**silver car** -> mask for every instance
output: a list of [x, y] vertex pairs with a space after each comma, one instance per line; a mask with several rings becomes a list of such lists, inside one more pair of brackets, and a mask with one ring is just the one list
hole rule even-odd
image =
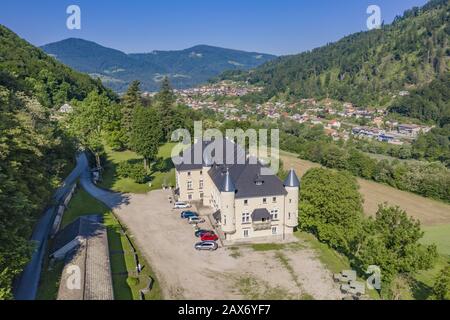
[[187, 203], [183, 202], [176, 202], [174, 205], [174, 209], [186, 209], [191, 208], [191, 205]]
[[214, 251], [218, 249], [218, 245], [216, 242], [210, 241], [202, 241], [204, 242], [199, 242], [195, 244], [195, 249], [201, 251], [199, 250], [203, 250]]
[[194, 216], [192, 217], [190, 217], [188, 221], [190, 225], [191, 224], [198, 224], [206, 222], [204, 221], [206, 220], [200, 217]]

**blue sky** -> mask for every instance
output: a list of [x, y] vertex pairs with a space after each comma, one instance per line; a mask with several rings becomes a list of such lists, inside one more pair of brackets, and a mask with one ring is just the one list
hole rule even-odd
[[[126, 1], [112, 0], [41, 0], [37, 1], [9, 0], [2, 0], [0, 8], [0, 23], [5, 25], [35, 45], [41, 45], [71, 37], [83, 38], [126, 52], [149, 52], [153, 50], [170, 50], [183, 49], [199, 44], [205, 44], [250, 51], [255, 51], [280, 55], [297, 53], [335, 41], [346, 35], [366, 29], [367, 7], [372, 4], [378, 5], [381, 9], [383, 20], [387, 23], [407, 9], [425, 4], [427, 0], [226, 0], [130, 0]], [[79, 5], [81, 9], [82, 30], [67, 30], [66, 25], [66, 8], [72, 4]]]

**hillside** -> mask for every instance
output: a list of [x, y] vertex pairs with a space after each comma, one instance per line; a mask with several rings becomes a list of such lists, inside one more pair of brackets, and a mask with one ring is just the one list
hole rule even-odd
[[384, 25], [381, 29], [357, 33], [346, 37], [337, 42], [298, 55], [282, 57], [267, 63], [253, 71], [247, 72], [229, 72], [220, 77], [227, 79], [246, 79], [252, 82], [266, 85], [265, 98], [269, 98], [282, 93], [295, 97], [310, 98], [323, 98], [328, 97], [351, 102], [363, 106], [387, 106], [399, 91], [413, 89], [423, 85], [450, 71], [450, 49], [449, 2], [445, 0], [433, 0], [423, 7], [410, 9], [401, 17], [397, 17], [391, 25]]
[[31, 249], [29, 241], [33, 226], [45, 206], [49, 203], [52, 192], [69, 168], [75, 151], [74, 146], [55, 122], [50, 119], [51, 111], [58, 108], [65, 102], [72, 99], [84, 99], [91, 90], [107, 93], [111, 98], [115, 96], [98, 83], [87, 76], [73, 71], [23, 40], [7, 28], [0, 25], [0, 300], [12, 298], [12, 280], [20, 273], [30, 257]]
[[132, 81], [139, 80], [144, 91], [157, 91], [164, 76], [168, 76], [175, 88], [182, 88], [191, 87], [204, 82], [211, 78], [216, 76], [227, 70], [245, 70], [253, 68], [275, 58], [275, 56], [253, 52], [247, 52], [202, 45], [179, 51], [154, 51], [150, 53], [134, 54], [126, 54], [120, 51], [104, 47], [94, 42], [73, 38], [42, 46], [43, 50], [67, 65], [81, 72], [87, 73], [94, 77], [99, 77], [105, 85], [118, 92], [124, 92]]

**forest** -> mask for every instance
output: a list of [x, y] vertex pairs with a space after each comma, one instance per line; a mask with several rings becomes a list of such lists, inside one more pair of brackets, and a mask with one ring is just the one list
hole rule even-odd
[[98, 91], [114, 99], [114, 95], [103, 87], [100, 83], [86, 76], [75, 72], [57, 62], [38, 49], [32, 46], [4, 27], [0, 25], [0, 199], [0, 298], [12, 298], [12, 284], [14, 277], [18, 275], [29, 259], [32, 249], [29, 239], [34, 225], [42, 211], [51, 200], [52, 191], [57, 187], [73, 165], [75, 148], [74, 142], [50, 116], [64, 103], [72, 99], [84, 99], [90, 91]]
[[264, 85], [267, 89], [261, 94], [264, 100], [280, 95], [287, 96], [292, 99], [305, 98], [314, 98], [320, 100], [327, 97], [356, 104], [362, 107], [388, 107], [394, 98], [400, 91], [422, 86], [449, 72], [450, 41], [449, 11], [450, 5], [447, 0], [433, 0], [421, 8], [414, 8], [405, 12], [403, 16], [396, 18], [392, 24], [384, 25], [380, 29], [353, 34], [338, 41], [313, 50], [296, 55], [281, 57], [265, 64], [249, 72], [240, 72], [234, 71], [223, 74], [220, 79], [246, 80], [253, 84]]

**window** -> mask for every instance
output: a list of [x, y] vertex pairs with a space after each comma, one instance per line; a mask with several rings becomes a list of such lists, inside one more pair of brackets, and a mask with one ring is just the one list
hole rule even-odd
[[271, 211], [271, 219], [274, 220], [278, 220], [278, 210], [276, 209], [272, 210]]
[[242, 222], [243, 224], [250, 223], [250, 213], [246, 213], [248, 212], [244, 213], [243, 212], [242, 218]]
[[247, 206], [248, 204], [248, 200], [244, 200], [244, 205]]
[[203, 189], [204, 183], [203, 179], [202, 181], [201, 179], [199, 182], [199, 188], [202, 189]]
[[203, 199], [204, 197], [204, 193], [201, 192], [200, 195], [200, 199]]
[[277, 235], [277, 227], [272, 227], [272, 235]]
[[288, 215], [288, 219], [291, 219], [291, 212], [289, 212]]
[[263, 198], [263, 204], [267, 204], [267, 198]]
[[203, 175], [203, 171], [200, 171], [200, 175]]
[[192, 181], [188, 181], [187, 184], [187, 189], [189, 190], [193, 190], [193, 185]]
[[187, 175], [190, 176], [191, 176], [191, 172], [188, 172]]
[[191, 201], [193, 198], [192, 194], [189, 194], [188, 196], [188, 200]]
[[275, 197], [273, 197], [272, 200], [273, 203], [276, 203], [277, 202], [277, 198]]
[[244, 238], [248, 238], [249, 236], [249, 230], [244, 230], [243, 233]]
[[289, 199], [289, 203], [292, 203], [292, 199]]

